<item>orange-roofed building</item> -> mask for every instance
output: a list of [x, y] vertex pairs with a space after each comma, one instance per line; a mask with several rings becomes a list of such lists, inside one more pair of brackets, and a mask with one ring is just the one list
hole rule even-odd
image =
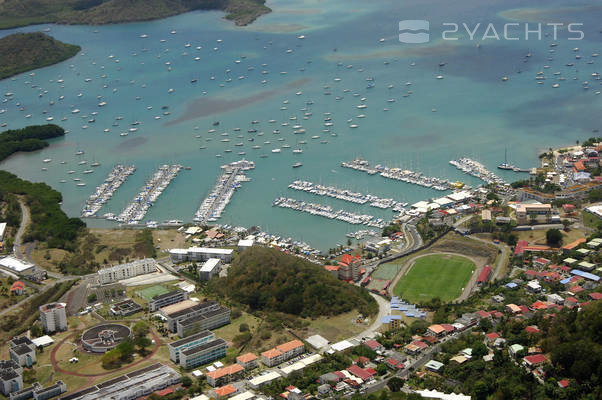
[[338, 264], [339, 267], [338, 274], [339, 279], [349, 281], [357, 281], [361, 275], [360, 273], [361, 267], [361, 258], [358, 256], [354, 257], [349, 254], [344, 254]]
[[587, 240], [584, 238], [580, 238], [566, 245], [562, 246], [563, 253], [564, 252], [569, 252], [576, 249], [578, 246], [584, 243], [586, 243]]
[[228, 397], [237, 392], [237, 390], [234, 386], [230, 385], [226, 385], [215, 389], [214, 390], [215, 393], [218, 398]]
[[427, 332], [427, 334], [438, 337], [444, 336], [446, 332], [445, 328], [440, 325], [436, 324], [428, 327]]
[[237, 364], [232, 364], [232, 365], [217, 369], [206, 374], [207, 382], [213, 387], [224, 384], [233, 380], [241, 376], [244, 369], [241, 365]]
[[24, 294], [25, 290], [25, 286], [23, 282], [19, 281], [15, 281], [12, 285], [10, 289], [10, 292], [16, 294], [16, 295], [20, 295]]
[[246, 353], [236, 358], [236, 362], [244, 368], [247, 369], [252, 369], [258, 366], [258, 357], [256, 354], [252, 353]]
[[327, 265], [323, 267], [326, 271], [330, 272], [333, 276], [338, 278], [340, 267], [339, 265]]
[[275, 348], [266, 351], [261, 354], [262, 363], [267, 366], [270, 367], [277, 365], [297, 355], [301, 354], [305, 351], [305, 347], [303, 343], [299, 340], [294, 340], [280, 345]]
[[582, 160], [577, 160], [573, 165], [575, 171], [580, 172], [585, 171], [586, 169], [584, 165]]

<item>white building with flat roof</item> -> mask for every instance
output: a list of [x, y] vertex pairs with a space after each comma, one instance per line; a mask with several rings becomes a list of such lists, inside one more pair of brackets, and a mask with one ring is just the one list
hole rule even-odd
[[35, 267], [34, 265], [20, 260], [12, 256], [8, 256], [0, 259], [0, 267], [11, 271], [19, 275], [27, 275], [34, 271]]
[[210, 258], [202, 266], [199, 271], [199, 276], [200, 280], [204, 281], [208, 281], [214, 276], [219, 273], [221, 266], [221, 260], [216, 258]]
[[101, 269], [97, 273], [99, 284], [107, 284], [134, 277], [140, 275], [152, 273], [157, 271], [156, 260], [149, 258], [138, 260], [129, 263], [121, 264]]
[[206, 261], [211, 258], [216, 258], [228, 264], [232, 260], [234, 251], [230, 249], [196, 247], [191, 247], [187, 249], [173, 249], [169, 250], [171, 261], [175, 263], [187, 261]]
[[51, 333], [59, 331], [63, 331], [67, 330], [66, 303], [50, 303], [40, 306], [40, 320], [42, 324], [45, 333]]

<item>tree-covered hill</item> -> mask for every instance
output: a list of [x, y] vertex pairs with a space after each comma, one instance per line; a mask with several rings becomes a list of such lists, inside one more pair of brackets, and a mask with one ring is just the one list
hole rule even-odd
[[260, 247], [252, 247], [242, 253], [236, 258], [228, 272], [228, 277], [211, 281], [210, 286], [212, 290], [239, 303], [247, 305], [251, 310], [276, 311], [306, 317], [313, 317], [337, 315], [346, 312], [357, 310], [365, 315], [371, 315], [377, 312], [378, 304], [365, 290], [336, 279], [320, 266], [294, 256], [285, 254], [277, 250]]
[[0, 29], [44, 23], [81, 24], [90, 24], [94, 25], [141, 21], [163, 18], [195, 10], [222, 10], [227, 13], [226, 18], [233, 20], [238, 25], [245, 25], [250, 23], [258, 17], [271, 11], [265, 4], [265, 0], [0, 0]]
[[8, 130], [0, 133], [0, 161], [1, 161], [18, 151], [29, 152], [41, 149], [46, 147], [50, 144], [45, 140], [48, 139], [64, 136], [65, 132], [63, 128], [53, 124], [47, 124], [45, 125], [34, 125], [15, 130]]
[[[64, 43], [40, 32], [32, 33], [20, 33], [9, 35], [0, 39], [0, 79], [2, 79], [24, 72], [58, 63], [74, 56], [80, 50], [79, 46]], [[0, 7], [4, 4], [0, 1]]]

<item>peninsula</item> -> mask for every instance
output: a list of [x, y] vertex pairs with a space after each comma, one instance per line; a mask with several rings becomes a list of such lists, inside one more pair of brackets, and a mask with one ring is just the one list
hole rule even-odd
[[223, 10], [226, 14], [226, 19], [234, 21], [236, 25], [242, 26], [250, 24], [258, 17], [271, 11], [265, 4], [265, 0], [114, 0], [6, 0], [0, 3], [0, 29], [5, 29], [36, 24], [46, 23], [99, 25], [154, 20], [176, 15], [196, 10]]
[[81, 48], [76, 45], [66, 44], [40, 32], [32, 33], [19, 33], [7, 36], [0, 39], [0, 54], [2, 54], [0, 61], [0, 80], [21, 73], [51, 65], [63, 61], [72, 57], [79, 52]]

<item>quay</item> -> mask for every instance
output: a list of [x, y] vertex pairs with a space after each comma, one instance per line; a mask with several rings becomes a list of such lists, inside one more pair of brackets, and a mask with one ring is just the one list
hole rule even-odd
[[350, 162], [342, 162], [341, 167], [348, 168], [367, 173], [370, 175], [380, 174], [382, 177], [396, 180], [441, 191], [458, 189], [464, 186], [464, 184], [460, 182], [451, 182], [447, 179], [426, 176], [419, 172], [393, 167], [388, 167], [384, 165], [380, 164], [371, 167], [369, 162], [358, 158]]
[[488, 184], [497, 184], [506, 185], [507, 183], [501, 178], [496, 175], [492, 172], [488, 170], [484, 165], [479, 162], [466, 157], [464, 157], [457, 160], [452, 160], [448, 162], [454, 166], [458, 169], [467, 174], [475, 177], [480, 179]]
[[274, 201], [273, 206], [277, 206], [283, 208], [287, 208], [302, 212], [320, 216], [327, 218], [340, 220], [351, 224], [364, 225], [382, 229], [387, 225], [387, 221], [370, 215], [362, 214], [356, 214], [343, 210], [334, 211], [332, 207], [320, 204], [300, 201], [290, 198], [280, 197]]
[[119, 222], [134, 225], [138, 224], [144, 217], [148, 211], [171, 182], [178, 174], [183, 167], [180, 165], [166, 165], [161, 166], [146, 183], [140, 192], [128, 206], [116, 217], [111, 217]]
[[295, 180], [288, 186], [290, 189], [302, 191], [321, 196], [325, 196], [341, 200], [358, 204], [364, 204], [368, 203], [373, 207], [384, 209], [393, 208], [402, 208], [408, 205], [406, 203], [402, 203], [390, 198], [380, 198], [372, 194], [363, 194], [358, 192], [354, 192], [346, 189], [340, 189], [333, 186], [328, 186], [317, 184], [307, 181]]
[[218, 178], [217, 181], [209, 195], [204, 199], [194, 216], [193, 220], [198, 223], [203, 224], [209, 222], [213, 222], [220, 218], [223, 211], [229, 202], [235, 191], [241, 186], [241, 182], [249, 181], [250, 179], [246, 177], [245, 172], [251, 169], [254, 169], [255, 165], [253, 161], [248, 161], [242, 160], [221, 166], [224, 171]]
[[81, 213], [81, 217], [88, 218], [95, 217], [97, 213], [108, 200], [112, 197], [115, 192], [127, 179], [131, 175], [136, 171], [136, 166], [125, 166], [117, 163], [111, 171], [108, 176], [102, 184], [96, 188], [96, 190], [86, 201]]

